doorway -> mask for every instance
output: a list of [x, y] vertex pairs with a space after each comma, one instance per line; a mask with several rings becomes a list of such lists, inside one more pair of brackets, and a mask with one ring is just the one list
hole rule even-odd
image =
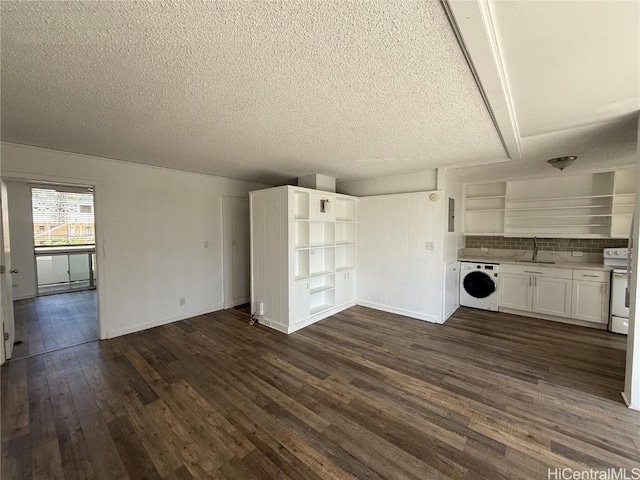
[[222, 196], [223, 239], [223, 262], [224, 284], [224, 309], [231, 308], [248, 303], [250, 299], [250, 233], [249, 200], [245, 198]]
[[97, 340], [99, 336], [96, 252], [95, 204], [93, 186], [34, 183], [24, 180], [7, 179], [9, 231], [11, 236], [13, 320], [15, 335], [12, 352], [6, 351], [6, 358], [17, 359]]

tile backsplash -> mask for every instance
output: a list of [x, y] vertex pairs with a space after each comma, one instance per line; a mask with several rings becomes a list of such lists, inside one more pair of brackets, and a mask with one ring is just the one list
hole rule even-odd
[[[628, 241], [625, 239], [582, 239], [560, 238], [536, 238], [539, 251], [569, 252], [578, 251], [588, 253], [596, 253], [601, 254], [604, 248], [623, 248], [627, 246]], [[465, 236], [465, 248], [479, 248], [486, 247], [491, 249], [512, 250], [532, 250], [533, 238], [528, 238], [493, 236]]]

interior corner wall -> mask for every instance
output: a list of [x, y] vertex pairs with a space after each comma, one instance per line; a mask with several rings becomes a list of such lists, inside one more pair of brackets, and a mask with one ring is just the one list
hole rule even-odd
[[[95, 185], [96, 219], [96, 234], [103, 248], [96, 251], [100, 285], [99, 311], [103, 337], [110, 338], [223, 308], [222, 239], [222, 195], [249, 197], [247, 192], [267, 187], [262, 184], [130, 163], [2, 142], [2, 177], [41, 180], [75, 179], [73, 183]], [[186, 306], [179, 306], [181, 296], [185, 298]], [[209, 248], [204, 247], [204, 241], [209, 241]]]
[[432, 191], [437, 189], [437, 170], [433, 169], [415, 173], [395, 175], [361, 180], [342, 182], [337, 183], [336, 187], [337, 193], [352, 195], [357, 197], [379, 195]]
[[35, 297], [37, 292], [35, 268], [34, 245], [34, 237], [32, 217], [31, 188], [27, 182], [6, 181], [8, 206], [12, 270], [15, 269], [19, 272], [12, 274], [13, 299], [17, 300]]
[[[363, 197], [358, 199], [358, 219], [357, 300], [358, 304], [389, 312], [438, 323], [443, 322], [444, 268], [444, 241], [443, 230], [445, 226], [443, 192], [438, 192], [439, 200], [430, 200], [430, 192], [417, 193]], [[424, 242], [434, 242], [434, 250], [427, 250]]]
[[[444, 233], [445, 240], [444, 245], [444, 261], [457, 259], [459, 250], [465, 248], [465, 238], [462, 229], [463, 207], [463, 189], [461, 180], [456, 174], [448, 169], [445, 174], [444, 197], [445, 218]], [[455, 209], [454, 232], [448, 232], [448, 231], [449, 198], [454, 199], [455, 205]]]

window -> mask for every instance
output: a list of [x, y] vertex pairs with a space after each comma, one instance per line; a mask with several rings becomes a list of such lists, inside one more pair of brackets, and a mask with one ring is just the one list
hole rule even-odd
[[37, 226], [34, 230], [34, 245], [39, 246], [56, 246], [89, 245], [95, 244], [94, 223], [93, 194], [88, 188], [68, 187], [50, 187], [48, 188], [32, 188], [32, 209], [33, 223]]

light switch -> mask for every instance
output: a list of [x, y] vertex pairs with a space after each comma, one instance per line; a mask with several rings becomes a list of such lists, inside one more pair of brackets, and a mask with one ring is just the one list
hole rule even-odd
[[209, 248], [209, 241], [204, 241], [204, 248], [207, 249]]
[[434, 242], [425, 242], [425, 250], [434, 250]]

